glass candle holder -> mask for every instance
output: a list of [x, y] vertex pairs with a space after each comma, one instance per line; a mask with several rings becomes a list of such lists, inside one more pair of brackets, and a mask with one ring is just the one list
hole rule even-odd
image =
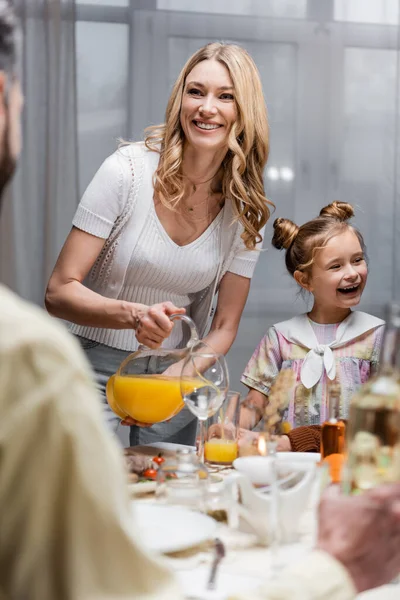
[[204, 511], [208, 480], [208, 472], [204, 465], [200, 463], [195, 451], [187, 448], [183, 448], [176, 451], [176, 455], [167, 459], [160, 467], [157, 472], [155, 495], [158, 502], [183, 506], [195, 510]]
[[207, 514], [216, 520], [227, 524], [231, 528], [238, 529], [238, 487], [235, 479], [223, 478], [219, 474], [214, 474], [209, 477], [207, 485], [206, 500], [206, 510]]

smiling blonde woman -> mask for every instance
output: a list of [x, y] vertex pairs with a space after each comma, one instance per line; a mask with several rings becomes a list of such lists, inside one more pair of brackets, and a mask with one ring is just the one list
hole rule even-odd
[[[265, 197], [263, 181], [263, 171], [268, 158], [269, 148], [269, 134], [266, 108], [260, 79], [257, 68], [249, 54], [240, 46], [212, 43], [202, 48], [189, 59], [176, 81], [167, 106], [165, 124], [148, 128], [146, 142], [147, 148], [160, 152], [160, 159], [155, 178], [155, 191], [162, 202], [173, 207], [186, 196], [185, 179], [182, 172], [184, 149], [188, 139], [182, 120], [182, 106], [185, 100], [185, 95], [189, 93], [192, 77], [188, 77], [196, 66], [205, 61], [215, 60], [222, 64], [229, 74], [233, 84], [233, 89], [224, 91], [234, 94], [234, 106], [236, 110], [236, 117], [229, 132], [225, 132], [227, 150], [221, 164], [220, 180], [223, 197], [231, 198], [235, 215], [239, 217], [244, 229], [243, 238], [247, 247], [252, 249], [261, 238], [260, 231], [269, 218], [268, 202]], [[192, 87], [200, 107], [204, 96], [204, 90]], [[208, 69], [207, 61], [203, 68]]]
[[[262, 232], [270, 213], [263, 185], [263, 173], [269, 150], [267, 113], [258, 71], [249, 54], [237, 45], [213, 43], [200, 49], [187, 61], [174, 86], [167, 106], [165, 123], [149, 129], [144, 142], [124, 144], [103, 163], [84, 194], [73, 220], [73, 227], [62, 250], [48, 285], [45, 304], [51, 314], [70, 321], [70, 329], [80, 340], [94, 368], [103, 394], [107, 380], [125, 357], [142, 343], [150, 347], [180, 348], [186, 344], [185, 333], [178, 321], [173, 327], [168, 315], [185, 312], [193, 318], [202, 337], [218, 352], [226, 353], [234, 341], [262, 241]], [[171, 421], [145, 428], [131, 421], [131, 445], [162, 440], [190, 444], [195, 441], [196, 419], [185, 409]], [[210, 331], [206, 334], [217, 290], [218, 300]], [[108, 418], [113, 425], [119, 422], [105, 405]]]

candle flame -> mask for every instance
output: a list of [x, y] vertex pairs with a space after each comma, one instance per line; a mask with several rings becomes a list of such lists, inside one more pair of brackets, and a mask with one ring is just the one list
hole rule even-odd
[[258, 442], [258, 451], [261, 456], [266, 456], [267, 452], [267, 447], [265, 437], [262, 435], [260, 435]]

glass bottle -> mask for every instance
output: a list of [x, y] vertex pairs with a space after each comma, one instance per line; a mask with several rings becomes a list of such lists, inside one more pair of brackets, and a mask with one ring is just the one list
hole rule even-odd
[[351, 400], [347, 433], [347, 444], [348, 460], [344, 485], [344, 491], [353, 494], [361, 493], [379, 484], [400, 481], [400, 304], [391, 304], [387, 311], [386, 326], [380, 360], [380, 366], [377, 374], [361, 387]]
[[323, 424], [321, 430], [321, 459], [326, 461], [329, 465], [330, 478], [331, 482], [336, 483], [340, 482], [342, 466], [343, 466], [345, 449], [345, 431], [346, 427], [344, 421], [339, 418], [339, 413], [341, 389], [339, 382], [334, 382], [330, 384], [328, 392], [328, 418]]

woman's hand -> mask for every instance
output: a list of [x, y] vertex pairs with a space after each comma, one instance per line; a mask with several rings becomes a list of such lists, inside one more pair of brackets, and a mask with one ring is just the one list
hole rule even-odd
[[137, 311], [136, 318], [136, 325], [135, 329], [138, 342], [150, 348], [155, 349], [161, 346], [163, 342], [171, 333], [173, 325], [169, 317], [173, 314], [185, 314], [185, 309], [176, 307], [173, 303], [168, 301], [150, 306], [140, 305]]

